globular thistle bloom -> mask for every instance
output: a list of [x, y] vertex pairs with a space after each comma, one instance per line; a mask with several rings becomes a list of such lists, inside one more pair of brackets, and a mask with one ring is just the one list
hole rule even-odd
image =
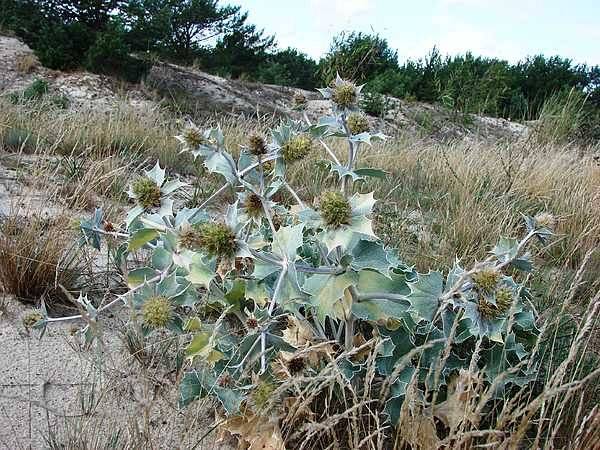
[[257, 319], [253, 317], [250, 317], [246, 319], [246, 324], [247, 328], [253, 330], [257, 328], [258, 328], [259, 324]]
[[206, 140], [203, 135], [200, 129], [198, 129], [195, 125], [191, 124], [186, 126], [182, 132], [181, 137], [186, 146], [192, 149], [195, 149], [206, 142]]
[[178, 241], [180, 247], [189, 250], [198, 250], [202, 245], [201, 241], [201, 237], [199, 231], [188, 225], [181, 228], [179, 235]]
[[226, 225], [222, 223], [203, 223], [198, 230], [200, 247], [210, 255], [213, 256], [223, 256], [230, 257], [234, 255], [237, 250], [237, 246], [235, 233]]
[[244, 200], [243, 205], [247, 212], [249, 216], [253, 217], [257, 217], [261, 215], [263, 211], [262, 201], [260, 196], [254, 193], [249, 193]]
[[356, 85], [348, 81], [339, 81], [341, 82], [336, 82], [332, 89], [333, 89], [331, 96], [332, 101], [341, 107], [346, 108], [350, 108], [356, 105], [358, 98], [358, 91]]
[[32, 311], [23, 317], [22, 322], [25, 328], [28, 329], [32, 328], [36, 323], [43, 319], [43, 317], [41, 313], [37, 311]]
[[496, 306], [501, 314], [503, 314], [509, 310], [514, 300], [513, 293], [510, 289], [505, 288], [501, 288], [496, 291], [495, 298], [496, 302]]
[[299, 374], [304, 371], [304, 370], [306, 366], [306, 362], [304, 358], [300, 357], [293, 357], [293, 358], [288, 361], [287, 361], [286, 365], [288, 370], [289, 370], [290, 374], [295, 375]]
[[534, 219], [538, 227], [545, 228], [552, 230], [556, 227], [557, 221], [556, 217], [548, 212], [542, 212], [535, 215]]
[[159, 207], [161, 203], [161, 194], [160, 187], [152, 180], [146, 177], [142, 177], [132, 183], [132, 191], [136, 198], [139, 205], [146, 209], [154, 207]]
[[249, 137], [248, 143], [248, 147], [251, 153], [256, 156], [263, 155], [267, 153], [267, 148], [266, 143], [263, 137], [257, 134], [254, 134]]
[[263, 170], [265, 173], [269, 173], [273, 171], [274, 167], [274, 162], [273, 160], [270, 160], [266, 161], [262, 161], [261, 163]]
[[494, 291], [500, 279], [500, 273], [496, 269], [492, 268], [485, 268], [477, 272], [472, 275], [472, 279], [477, 289], [481, 291], [489, 293]]
[[478, 308], [481, 315], [486, 319], [491, 320], [496, 319], [504, 315], [510, 308], [513, 302], [513, 295], [510, 289], [502, 288], [495, 292], [495, 297], [496, 305], [482, 298], [479, 299]]
[[300, 134], [295, 136], [294, 136], [281, 146], [281, 152], [285, 162], [290, 163], [303, 159], [312, 151], [312, 140], [308, 134]]
[[157, 296], [149, 299], [145, 302], [142, 308], [142, 315], [143, 321], [149, 328], [161, 328], [167, 326], [167, 325], [171, 319], [173, 311], [172, 306], [168, 298], [161, 296]]
[[343, 224], [349, 224], [352, 212], [351, 206], [347, 198], [342, 193], [335, 191], [329, 191], [322, 194], [318, 202], [318, 208], [321, 216], [326, 225], [336, 228]]
[[370, 126], [367, 118], [364, 114], [358, 113], [353, 113], [348, 116], [347, 121], [348, 128], [352, 135], [356, 135], [365, 132], [369, 131]]

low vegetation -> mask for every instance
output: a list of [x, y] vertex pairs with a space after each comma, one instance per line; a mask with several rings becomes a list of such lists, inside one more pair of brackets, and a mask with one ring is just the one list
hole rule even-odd
[[[142, 115], [123, 110], [111, 114], [52, 112], [31, 104], [0, 103], [8, 119], [6, 128], [30, 129], [35, 135], [33, 153], [51, 158], [43, 170], [54, 170], [66, 186], [92, 183], [99, 209], [79, 224], [86, 242], [107, 255], [113, 278], [122, 280], [98, 297], [94, 290], [83, 290], [78, 302], [88, 311], [81, 337], [89, 342], [99, 335], [105, 313], [123, 303], [131, 309], [121, 340], [143, 371], [165, 370], [176, 375], [181, 408], [193, 408], [200, 396], [211, 399], [220, 428], [251, 448], [461, 448], [472, 446], [555, 448], [574, 441], [582, 449], [597, 439], [597, 401], [598, 354], [594, 338], [600, 302], [598, 295], [599, 168], [590, 154], [581, 155], [566, 139], [536, 139], [507, 144], [435, 144], [400, 135], [385, 140], [358, 114], [360, 91], [350, 82], [340, 80], [322, 93], [333, 101], [333, 115], [315, 123], [286, 121], [267, 132], [268, 124], [220, 120], [220, 128], [175, 127], [167, 111], [156, 110]], [[59, 188], [59, 199], [78, 211], [90, 207], [80, 191]], [[42, 311], [33, 328], [50, 326], [65, 319]], [[109, 145], [119, 138], [133, 144], [127, 148]], [[16, 295], [17, 288], [3, 280], [3, 290]], [[7, 245], [18, 241], [3, 232]], [[128, 191], [130, 206], [125, 205], [122, 191]], [[129, 441], [141, 442], [137, 433]], [[60, 436], [51, 437], [59, 447]]]

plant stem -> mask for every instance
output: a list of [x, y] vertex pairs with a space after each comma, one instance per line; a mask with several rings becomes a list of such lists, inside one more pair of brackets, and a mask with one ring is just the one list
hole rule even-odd
[[344, 346], [346, 351], [350, 351], [353, 347], [354, 337], [354, 324], [355, 320], [353, 315], [350, 312], [350, 316], [345, 320], [344, 331], [345, 329], [344, 336]]
[[[271, 316], [274, 309], [276, 303], [276, 299], [279, 295], [284, 278], [287, 272], [287, 267], [283, 267], [283, 268], [277, 279], [275, 287], [271, 301], [269, 305], [268, 312], [269, 316]], [[261, 373], [265, 373], [266, 369], [266, 329], [263, 329], [261, 332], [260, 342], [261, 340]]]
[[389, 293], [385, 292], [372, 292], [374, 293], [358, 294], [356, 299], [358, 302], [372, 300], [383, 300], [398, 301], [407, 300], [405, 295]]
[[313, 267], [305, 264], [297, 263], [296, 268], [297, 271], [300, 272], [312, 274], [329, 274], [338, 275], [343, 273], [347, 270], [340, 266], [327, 266]]
[[329, 155], [337, 165], [342, 165], [336, 156], [326, 143], [321, 139], [319, 141], [320, 143], [325, 149]]
[[293, 188], [285, 181], [282, 183], [294, 198], [295, 200], [302, 209], [306, 209], [306, 207], [304, 203], [300, 198]]
[[[101, 307], [96, 312], [99, 313], [111, 308], [111, 307], [120, 302], [125, 302], [124, 298], [130, 294], [137, 291], [143, 287], [145, 283], [142, 283], [134, 288], [130, 289], [127, 293], [119, 295], [109, 303]], [[55, 317], [57, 318], [47, 317], [45, 322], [49, 323], [62, 322], [81, 319], [83, 318], [83, 314], [78, 314], [80, 315], [75, 315], [63, 317]], [[146, 280], [146, 283], [150, 283], [161, 280], [162, 273], [150, 279]]]

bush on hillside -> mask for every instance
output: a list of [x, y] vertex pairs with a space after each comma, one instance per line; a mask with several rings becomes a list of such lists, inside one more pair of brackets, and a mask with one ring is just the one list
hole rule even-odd
[[[377, 237], [372, 228], [373, 192], [364, 192], [362, 180], [385, 178], [386, 172], [376, 167], [358, 167], [359, 155], [385, 136], [371, 130], [359, 111], [361, 88], [338, 77], [332, 85], [319, 91], [332, 103], [334, 113], [315, 124], [287, 120], [271, 131], [271, 136], [253, 135], [235, 158], [220, 128], [186, 127], [178, 137], [183, 149], [222, 179], [224, 185], [199, 206], [174, 208], [174, 197], [186, 184], [169, 176], [159, 162], [132, 180], [128, 192], [133, 204], [122, 226], [106, 222], [100, 209], [80, 224], [83, 240], [98, 250], [108, 241], [125, 274], [129, 291], [97, 309], [83, 296], [79, 297], [92, 323], [81, 334], [93, 340], [99, 314], [118, 304], [131, 306], [131, 326], [143, 339], [165, 338], [164, 332], [187, 344], [180, 386], [180, 403], [182, 407], [205, 396], [215, 401], [220, 427], [239, 436], [242, 445], [272, 448], [324, 448], [342, 442], [350, 448], [382, 448], [397, 442], [415, 447], [433, 448], [493, 445], [500, 435], [507, 445], [517, 447], [529, 439], [528, 432], [552, 439], [556, 420], [533, 425], [530, 414], [543, 414], [561, 392], [582, 390], [592, 378], [567, 379], [561, 375], [580, 353], [582, 347], [573, 347], [540, 395], [547, 360], [542, 355], [553, 346], [538, 328], [525, 281], [533, 268], [529, 247], [551, 240], [556, 219], [548, 212], [524, 218], [522, 238], [500, 238], [487, 257], [467, 269], [457, 262], [447, 276], [435, 271], [420, 273]], [[290, 184], [288, 169], [297, 164], [310, 164], [317, 150], [329, 158], [325, 165], [337, 184], [311, 200]], [[348, 153], [341, 161], [326, 143], [339, 138]], [[228, 204], [214, 204], [221, 194], [233, 191], [236, 199]], [[573, 342], [585, 342], [591, 312]], [[35, 327], [42, 328], [58, 320], [45, 314]]]

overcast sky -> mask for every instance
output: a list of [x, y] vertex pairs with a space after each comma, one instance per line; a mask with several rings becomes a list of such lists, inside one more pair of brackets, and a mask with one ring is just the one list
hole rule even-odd
[[533, 54], [558, 55], [570, 58], [579, 63], [600, 64], [600, 0], [373, 0], [232, 0], [231, 4], [238, 4], [249, 11], [249, 20], [271, 34], [275, 34], [280, 48], [292, 46], [317, 59], [328, 50], [332, 37], [342, 31], [376, 32], [387, 39], [391, 47], [398, 50], [399, 60], [422, 57], [436, 44], [442, 53], [457, 54], [470, 50], [479, 55], [500, 57], [513, 62]]

